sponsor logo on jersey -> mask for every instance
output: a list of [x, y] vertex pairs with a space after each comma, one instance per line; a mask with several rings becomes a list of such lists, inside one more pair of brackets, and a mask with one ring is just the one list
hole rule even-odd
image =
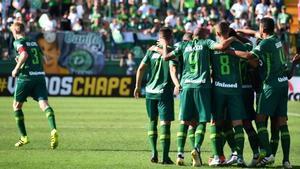
[[229, 84], [231, 83], [220, 82], [216, 81], [215, 84], [216, 87], [231, 88], [238, 88], [238, 84], [237, 83]]
[[278, 80], [278, 82], [283, 82], [288, 81], [288, 77], [284, 76], [283, 77], [279, 77]]
[[193, 84], [197, 84], [206, 83], [206, 79], [195, 80], [187, 79], [183, 82], [186, 84], [192, 83]]
[[151, 58], [154, 59], [156, 59], [160, 57], [160, 54], [158, 53], [154, 53]]
[[188, 46], [186, 47], [184, 52], [189, 52], [203, 50], [203, 46], [201, 45], [198, 45], [194, 46]]
[[281, 48], [282, 47], [282, 43], [280, 42], [278, 42], [275, 44], [276, 48]]

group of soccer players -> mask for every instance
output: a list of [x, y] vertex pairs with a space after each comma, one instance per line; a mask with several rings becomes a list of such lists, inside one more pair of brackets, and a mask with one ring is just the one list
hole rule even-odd
[[[261, 40], [254, 49], [248, 39], [238, 36], [235, 31], [230, 29], [228, 23], [221, 21], [215, 28], [218, 42], [208, 39], [205, 29], [197, 28], [192, 34], [186, 34], [181, 42], [174, 48], [172, 30], [165, 27], [160, 30], [158, 44], [149, 48], [137, 71], [136, 78], [136, 87], [133, 95], [137, 98], [141, 95], [142, 78], [148, 70], [148, 75], [146, 87], [146, 108], [150, 122], [149, 125], [148, 136], [152, 152], [151, 162], [158, 163], [157, 141], [158, 137], [157, 124], [160, 119], [160, 132], [159, 137], [162, 147], [162, 164], [174, 164], [169, 156], [170, 142], [170, 129], [171, 123], [174, 119], [174, 107], [173, 92], [180, 95], [180, 108], [179, 117], [180, 123], [177, 135], [177, 143], [178, 151], [176, 165], [184, 165], [184, 148], [187, 136], [190, 140], [193, 148], [191, 153], [193, 166], [197, 167], [202, 165], [201, 148], [206, 130], [206, 123], [210, 121], [211, 157], [208, 162], [210, 166], [230, 165], [236, 163], [240, 167], [262, 167], [274, 163], [279, 140], [279, 133], [281, 133], [281, 143], [283, 151], [283, 159], [282, 164], [284, 168], [292, 168], [289, 160], [290, 138], [287, 122], [288, 81], [300, 59], [298, 55], [294, 56], [291, 69], [287, 69], [288, 59], [285, 55], [282, 45], [274, 33], [274, 21], [269, 18], [263, 18], [260, 23], [259, 34]], [[250, 164], [246, 164], [243, 157], [244, 141], [244, 131], [246, 131], [253, 154], [253, 158]], [[225, 159], [223, 148], [226, 140], [230, 146], [232, 153], [229, 159]], [[269, 117], [271, 121], [271, 141], [268, 134], [267, 124]], [[256, 92], [256, 111], [254, 107], [254, 92]], [[251, 123], [255, 119], [256, 131]]]

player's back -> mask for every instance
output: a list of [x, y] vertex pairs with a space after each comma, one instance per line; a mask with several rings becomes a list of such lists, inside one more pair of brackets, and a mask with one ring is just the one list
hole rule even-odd
[[[225, 53], [221, 51], [214, 51], [213, 54], [212, 61], [213, 79], [214, 83], [214, 87], [218, 88], [222, 88], [222, 91], [230, 93], [239, 92], [240, 92], [241, 87], [242, 83], [241, 84], [242, 79], [241, 74], [241, 69], [240, 58]], [[242, 44], [238, 42], [233, 42], [230, 46], [231, 49], [234, 50], [247, 51], [246, 47]]]
[[[15, 40], [13, 44], [15, 49], [18, 51], [16, 52], [22, 52], [22, 50], [25, 50], [27, 52], [28, 56], [27, 60], [25, 62], [21, 67], [19, 77], [35, 77], [44, 76], [45, 74], [44, 72], [42, 60], [43, 60], [43, 55], [37, 43], [36, 42], [26, 38], [21, 38], [16, 40]], [[19, 56], [20, 55], [17, 55], [17, 59]]]
[[182, 63], [183, 61], [183, 67], [181, 83], [182, 87], [192, 88], [207, 87], [211, 87], [210, 76], [210, 52], [211, 52], [208, 46], [214, 41], [209, 40], [195, 39], [195, 40], [187, 42], [183, 42], [181, 45], [183, 56]]
[[148, 50], [142, 62], [148, 65], [149, 71], [146, 87], [146, 97], [151, 98], [158, 99], [165, 96], [163, 96], [163, 95], [172, 93], [173, 87], [173, 86], [169, 71], [169, 63], [168, 61], [164, 61], [161, 55], [162, 54], [156, 53], [158, 52]]
[[261, 78], [263, 81], [264, 85], [275, 87], [279, 87], [287, 85], [288, 78], [287, 77], [287, 59], [284, 53], [282, 42], [274, 35], [271, 36], [261, 41], [259, 45], [255, 48], [255, 50], [260, 52], [259, 61], [260, 74]]

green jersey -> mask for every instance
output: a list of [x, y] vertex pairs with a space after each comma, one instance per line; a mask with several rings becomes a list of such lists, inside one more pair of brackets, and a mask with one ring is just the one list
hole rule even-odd
[[[240, 59], [241, 74], [241, 78], [242, 88], [252, 88], [252, 79], [251, 75], [253, 74], [253, 69], [250, 65], [246, 59]], [[244, 44], [245, 47], [247, 51], [251, 51], [253, 47], [251, 44], [245, 43], [247, 44]]]
[[272, 35], [267, 38], [262, 40], [251, 52], [253, 54], [259, 59], [259, 70], [260, 78], [263, 82], [262, 81], [263, 88], [270, 87], [281, 87], [286, 86], [288, 85], [287, 68], [287, 60], [284, 53], [282, 44], [280, 40], [274, 35]]
[[[218, 91], [221, 91], [222, 93], [229, 94], [240, 94], [242, 85], [241, 80], [241, 71], [240, 58], [225, 53], [221, 51], [214, 51], [214, 54], [212, 58], [212, 67], [214, 87], [217, 89], [222, 89]], [[246, 49], [244, 45], [238, 42], [233, 42], [230, 46], [231, 49], [234, 50], [246, 51]]]
[[288, 24], [292, 17], [290, 14], [285, 13], [282, 13], [278, 14], [278, 22], [281, 24]]
[[147, 65], [148, 65], [149, 70], [149, 74], [147, 79], [146, 90], [146, 98], [151, 99], [162, 99], [170, 97], [170, 96], [173, 97], [173, 85], [170, 74], [169, 69], [169, 62], [164, 60], [161, 55], [162, 54], [156, 53], [158, 52], [148, 50], [145, 56], [141, 62]]
[[41, 50], [36, 42], [28, 39], [26, 38], [22, 38], [15, 40], [14, 43], [13, 43], [15, 51], [16, 50], [18, 54], [16, 57], [18, 58], [21, 53], [25, 51], [28, 55], [28, 57], [24, 64], [21, 67], [18, 77], [21, 78], [40, 77], [40, 76], [44, 77], [45, 73], [44, 74], [42, 59], [43, 55]]
[[206, 40], [200, 39], [196, 39], [192, 41], [184, 42], [180, 43], [178, 47], [171, 53], [176, 56], [178, 60], [182, 62], [182, 74], [180, 82], [182, 87], [185, 88], [198, 88], [202, 87], [209, 88], [211, 87], [210, 72], [210, 60], [211, 50], [213, 50], [216, 43], [214, 41], [207, 39]]

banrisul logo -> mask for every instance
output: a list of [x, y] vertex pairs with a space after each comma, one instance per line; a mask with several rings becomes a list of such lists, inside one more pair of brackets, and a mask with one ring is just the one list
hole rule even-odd
[[289, 100], [300, 101], [300, 95], [299, 91], [296, 90], [294, 85], [297, 83], [293, 83], [290, 81], [288, 82], [289, 86], [289, 91], [288, 98]]

